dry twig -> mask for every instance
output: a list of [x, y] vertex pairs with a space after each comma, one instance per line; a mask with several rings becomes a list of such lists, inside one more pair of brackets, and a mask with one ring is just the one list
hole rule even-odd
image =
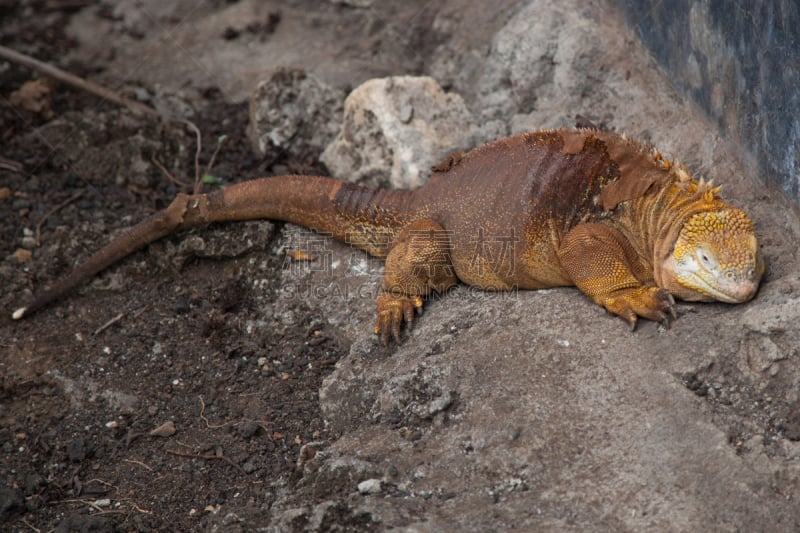
[[97, 336], [97, 335], [111, 326], [123, 318], [125, 314], [123, 311], [106, 322], [93, 332], [93, 336]]
[[127, 459], [123, 459], [122, 461], [138, 465], [143, 467], [147, 470], [152, 472], [154, 469], [148, 465], [140, 461]]
[[23, 523], [32, 530], [37, 533], [41, 533], [41, 530], [35, 527], [31, 524], [24, 518], [22, 518], [21, 521]]
[[173, 450], [167, 449], [165, 453], [181, 457], [208, 460], [221, 460], [227, 463], [239, 471], [246, 476], [247, 474], [240, 466], [235, 463], [228, 457], [223, 455], [205, 454], [187, 452], [183, 452], [179, 450]]
[[195, 133], [196, 139], [195, 166], [195, 171], [194, 194], [200, 194], [202, 187], [202, 177], [200, 167], [200, 156], [202, 148], [202, 137], [201, 133], [197, 127], [193, 122], [186, 120], [185, 123]]
[[24, 167], [22, 163], [0, 156], [0, 169], [10, 171], [10, 172], [21, 173], [24, 171]]
[[49, 64], [1, 45], [0, 46], [0, 57], [28, 67], [57, 80], [95, 95], [129, 109], [138, 114], [154, 116], [162, 116], [159, 112], [141, 103], [122, 96], [114, 91], [69, 73]]
[[182, 188], [187, 188], [191, 185], [189, 183], [175, 176], [167, 170], [165, 166], [153, 156], [151, 158], [151, 162], [158, 167], [167, 178], [174, 183]]

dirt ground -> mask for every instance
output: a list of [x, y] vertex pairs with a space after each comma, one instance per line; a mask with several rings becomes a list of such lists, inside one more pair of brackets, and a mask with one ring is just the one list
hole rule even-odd
[[[318, 391], [322, 380], [345, 348], [314, 311], [298, 303], [274, 319], [275, 325], [255, 342], [243, 333], [250, 313], [258, 313], [236, 273], [239, 265], [257, 255], [268, 258], [265, 270], [280, 273], [284, 259], [275, 250], [282, 238], [270, 223], [252, 225], [253, 243], [223, 265], [182, 259], [194, 265], [180, 270], [148, 253], [124, 266], [123, 282], [113, 276], [101, 282], [103, 297], [76, 294], [66, 306], [13, 326], [5, 312], [0, 323], [0, 455], [0, 529], [42, 531], [203, 530], [220, 509], [267, 509], [275, 497], [272, 481], [290, 478], [304, 443], [331, 438], [319, 412]], [[0, 174], [0, 245], [3, 310], [32, 287], [48, 283], [114, 232], [166, 205], [179, 188], [150, 163], [137, 184], [124, 177], [131, 162], [130, 137], [140, 137], [144, 153], [165, 163], [176, 176], [193, 175], [194, 138], [180, 128], [168, 130], [64, 85], [53, 91], [52, 117], [22, 114], [10, 105], [9, 95], [34, 76], [27, 70], [11, 64], [0, 74], [2, 155]], [[253, 177], [279, 170], [312, 171], [316, 162], [254, 156], [246, 139], [247, 104], [228, 104], [211, 84], [201, 87], [204, 111], [192, 117], [206, 140], [229, 135], [213, 169], [220, 176]], [[63, 30], [82, 3], [42, 2], [3, 2], [0, 9], [2, 44], [14, 47], [32, 46], [41, 61], [58, 60], [73, 44]], [[175, 436], [152, 436], [148, 433], [166, 423], [175, 424]], [[97, 65], [69, 64], [70, 71], [79, 75], [92, 74]], [[208, 161], [215, 143], [207, 141], [200, 159]], [[24, 250], [33, 250], [33, 259], [20, 262]], [[35, 230], [23, 244], [22, 227]], [[45, 134], [35, 129], [48, 121], [52, 126]], [[248, 32], [269, 32], [256, 25]], [[128, 298], [132, 289], [142, 298]], [[341, 528], [359, 529], [357, 522]], [[102, 328], [113, 317], [117, 322]]]
[[[315, 486], [303, 480], [304, 465], [315, 452], [342, 437], [334, 431], [352, 422], [327, 423], [320, 406], [320, 390], [335, 396], [337, 384], [322, 384], [345, 355], [363, 353], [388, 375], [401, 358], [379, 346], [357, 347], [347, 328], [368, 328], [372, 305], [352, 309], [354, 324], [334, 325], [312, 299], [276, 297], [293, 265], [282, 252], [297, 238], [296, 228], [265, 222], [203, 228], [166, 238], [129, 258], [53, 306], [21, 322], [12, 322], [10, 312], [129, 225], [166, 206], [187, 185], [173, 182], [159, 167], [188, 182], [194, 171], [195, 137], [187, 128], [140, 117], [64, 84], [54, 87], [51, 112], [24, 113], [11, 105], [11, 94], [37, 75], [17, 64], [0, 65], [0, 321], [0, 529], [19, 531], [146, 531], [235, 530], [273, 522], [270, 513], [287, 501], [297, 508], [326, 508], [281, 523], [314, 530], [365, 531], [375, 529], [370, 517], [347, 503], [355, 485], [341, 491], [335, 478]], [[327, 173], [315, 156], [275, 150], [256, 156], [247, 138], [247, 93], [264, 69], [279, 64], [311, 68], [343, 92], [376, 75], [432, 73], [427, 60], [444, 41], [456, 49], [469, 39], [492, 34], [516, 1], [498, 0], [492, 15], [481, 12], [481, 2], [379, 2], [365, 11], [356, 6], [373, 2], [299, 0], [263, 3], [257, 17], [244, 24], [231, 13], [238, 1], [146, 3], [34, 0], [18, 2], [0, 0], [0, 44], [22, 50], [144, 101], [191, 118], [202, 132], [201, 162], [208, 163], [221, 135], [228, 136], [211, 171], [223, 184], [275, 173]], [[734, 342], [714, 347], [715, 337], [683, 332], [681, 339], [693, 337], [703, 349], [675, 351], [673, 342], [650, 324], [639, 337], [688, 369], [676, 378], [683, 402], [705, 413], [702, 401], [726, 429], [729, 449], [747, 458], [755, 434], [765, 434], [767, 443], [800, 440], [798, 407], [761, 405], [750, 400], [768, 395], [791, 398], [789, 382], [747, 395], [719, 382], [722, 371], [738, 377], [735, 360], [721, 370], [712, 351], [741, 350]], [[445, 447], [447, 435], [434, 432], [450, 423], [447, 412], [470, 403], [454, 394], [443, 401], [424, 378], [395, 377], [409, 398], [381, 423], [400, 437], [389, 443], [411, 461], [412, 452], [430, 451], [417, 443], [441, 440], [442, 453], [470, 455], [481, 440]], [[426, 355], [432, 363], [455, 337], [491, 338], [493, 331], [468, 331], [480, 319], [456, 308], [453, 320], [419, 326], [439, 330]], [[388, 495], [409, 506], [399, 513], [448, 506], [456, 490], [396, 490]], [[476, 502], [491, 495], [492, 503], [519, 498], [535, 483], [512, 479], [474, 492]], [[262, 43], [272, 38], [282, 43], [283, 56], [226, 57], [229, 42]], [[186, 53], [179, 65], [145, 53], [141, 45], [156, 28], [165, 32], [164, 42]], [[568, 297], [555, 306], [576, 307], [578, 337], [593, 332], [598, 310]], [[438, 10], [459, 10], [463, 19], [486, 20], [461, 41]], [[524, 431], [489, 412], [513, 446], [531, 448]], [[210, 52], [238, 73], [229, 79], [206, 67], [199, 51]], [[542, 312], [523, 321], [563, 330], [562, 317]], [[79, 45], [67, 30], [87, 25], [104, 29]], [[226, 30], [206, 35], [204, 21], [217, 15], [231, 18]], [[726, 324], [739, 318], [712, 304], [703, 315]], [[790, 273], [795, 259], [782, 256], [770, 274], [776, 279]], [[508, 79], [508, 92], [528, 105], [523, 81]], [[364, 428], [341, 439], [353, 449], [370, 439]], [[581, 367], [603, 375], [605, 360], [594, 356]], [[445, 88], [456, 67], [441, 60], [439, 75]], [[575, 513], [566, 499], [555, 506], [568, 525]], [[356, 379], [338, 392], [362, 402]], [[567, 421], [548, 422], [561, 427], [567, 443], [576, 438]], [[538, 363], [555, 377], [561, 365], [543, 357]], [[777, 236], [765, 244], [773, 254], [788, 247]], [[198, 20], [197, 32], [176, 32], [186, 20]], [[436, 404], [428, 417], [404, 411]], [[541, 466], [565, 446], [544, 449]], [[569, 477], [557, 460], [551, 462], [555, 477]], [[351, 361], [337, 371], [362, 376]], [[158, 81], [167, 76], [184, 81], [166, 88]], [[552, 380], [554, 389], [569, 391], [570, 381]], [[702, 440], [711, 430], [698, 424], [695, 439]], [[453, 472], [452, 486], [473, 480]], [[759, 379], [780, 365], [769, 359]], [[787, 473], [786, 494], [799, 490]], [[663, 391], [655, 381], [652, 395], [663, 402]], [[590, 461], [581, 449], [573, 464]], [[140, 53], [143, 57], [137, 69], [128, 68]], [[480, 371], [491, 377], [496, 361]], [[733, 189], [740, 197], [751, 196], [748, 189]], [[393, 464], [384, 477], [399, 476]], [[718, 486], [697, 489], [715, 495]]]

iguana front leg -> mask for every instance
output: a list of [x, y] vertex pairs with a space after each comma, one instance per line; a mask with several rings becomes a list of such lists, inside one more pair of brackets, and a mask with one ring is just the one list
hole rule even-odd
[[390, 335], [399, 341], [401, 326], [404, 320], [410, 328], [413, 323], [415, 313], [422, 312], [422, 297], [433, 291], [441, 292], [457, 283], [450, 255], [450, 246], [448, 233], [437, 223], [428, 219], [421, 219], [412, 223], [401, 231], [394, 243], [386, 259], [385, 272], [381, 292], [377, 299], [377, 317], [374, 330], [380, 336], [383, 343], [388, 344]]
[[634, 249], [621, 232], [602, 223], [584, 223], [575, 227], [565, 236], [558, 250], [559, 260], [578, 288], [598, 304], [627, 321], [633, 329], [639, 316], [669, 325], [669, 319], [676, 317], [673, 298], [667, 289], [655, 286], [652, 273], [643, 265]]

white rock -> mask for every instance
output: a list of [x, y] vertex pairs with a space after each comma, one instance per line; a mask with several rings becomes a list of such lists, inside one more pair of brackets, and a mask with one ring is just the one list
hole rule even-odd
[[440, 162], [452, 152], [472, 146], [476, 128], [472, 115], [460, 95], [445, 92], [437, 82], [429, 77], [401, 76], [370, 80], [355, 89], [345, 100], [344, 123], [337, 137], [325, 150], [321, 158], [334, 176], [345, 180], [373, 185], [385, 185], [388, 181], [394, 188], [414, 188], [425, 182], [431, 173], [430, 167]]

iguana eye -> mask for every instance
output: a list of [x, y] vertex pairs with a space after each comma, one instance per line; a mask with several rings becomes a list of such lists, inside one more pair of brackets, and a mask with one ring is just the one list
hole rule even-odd
[[717, 262], [711, 253], [707, 251], [702, 249], [697, 249], [696, 255], [699, 260], [704, 267], [710, 269], [715, 269], [717, 266]]

